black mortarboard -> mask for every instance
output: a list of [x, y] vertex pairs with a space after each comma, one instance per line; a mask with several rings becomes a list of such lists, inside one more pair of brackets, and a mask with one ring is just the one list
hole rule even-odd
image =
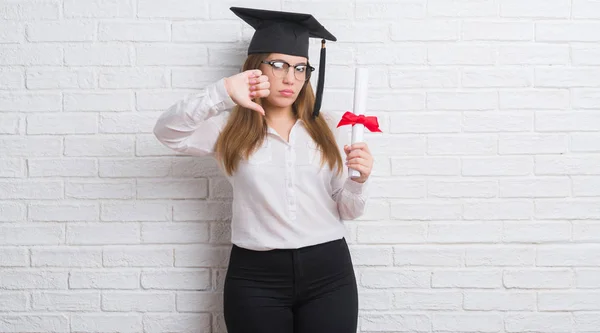
[[319, 74], [313, 116], [318, 116], [320, 110], [324, 85], [326, 53], [325, 44], [325, 40], [337, 41], [336, 37], [326, 30], [312, 15], [308, 14], [266, 10], [248, 8], [230, 7], [231, 11], [255, 29], [255, 32], [250, 43], [248, 50], [248, 54], [259, 53], [279, 53], [297, 56], [302, 56], [308, 58], [309, 41], [309, 37], [318, 38], [322, 38], [322, 46], [320, 55]]

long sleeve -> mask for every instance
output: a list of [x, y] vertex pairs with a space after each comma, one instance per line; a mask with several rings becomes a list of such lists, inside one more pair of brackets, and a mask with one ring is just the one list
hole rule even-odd
[[157, 139], [168, 148], [190, 155], [201, 156], [213, 154], [215, 143], [228, 115], [228, 111], [236, 105], [226, 91], [224, 78], [214, 83], [197, 93], [188, 95], [170, 107], [158, 118], [153, 131]]
[[[338, 175], [334, 173], [331, 180], [332, 192], [332, 198], [336, 201], [340, 217], [345, 220], [350, 220], [358, 218], [363, 214], [368, 196], [368, 187], [369, 179], [364, 183], [358, 183], [350, 178], [348, 172], [348, 168], [344, 165], [342, 174]], [[346, 131], [346, 127], [336, 128], [336, 124], [333, 123], [333, 119], [329, 118], [328, 122], [335, 136], [344, 162], [346, 157], [345, 153], [343, 149], [344, 144], [351, 144]]]

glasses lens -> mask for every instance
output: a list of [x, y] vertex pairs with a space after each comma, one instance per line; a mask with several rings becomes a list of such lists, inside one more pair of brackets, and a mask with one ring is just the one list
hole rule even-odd
[[273, 73], [276, 77], [283, 78], [287, 74], [288, 70], [288, 65], [286, 64], [287, 63], [275, 61], [277, 62], [272, 62], [271, 65], [273, 72]]
[[294, 74], [296, 79], [302, 81], [306, 81], [308, 74], [309, 71], [307, 66], [305, 65], [299, 65], [295, 67]]

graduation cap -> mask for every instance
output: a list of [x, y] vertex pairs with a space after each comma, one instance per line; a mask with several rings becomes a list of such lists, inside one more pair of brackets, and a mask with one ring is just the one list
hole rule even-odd
[[304, 57], [308, 58], [309, 38], [322, 38], [319, 68], [319, 76], [317, 86], [313, 116], [317, 117], [320, 111], [324, 86], [326, 53], [325, 40], [337, 41], [337, 39], [328, 31], [310, 14], [266, 10], [237, 7], [231, 7], [230, 10], [254, 28], [255, 32], [250, 43], [248, 50], [248, 54], [259, 53], [279, 53]]

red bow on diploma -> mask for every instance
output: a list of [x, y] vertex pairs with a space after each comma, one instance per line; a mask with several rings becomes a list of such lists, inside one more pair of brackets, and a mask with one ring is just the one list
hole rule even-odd
[[361, 124], [365, 126], [369, 131], [374, 132], [382, 132], [379, 128], [378, 120], [375, 116], [371, 116], [357, 115], [351, 112], [347, 111], [342, 117], [340, 121], [337, 126], [338, 127], [345, 125], [350, 125]]

